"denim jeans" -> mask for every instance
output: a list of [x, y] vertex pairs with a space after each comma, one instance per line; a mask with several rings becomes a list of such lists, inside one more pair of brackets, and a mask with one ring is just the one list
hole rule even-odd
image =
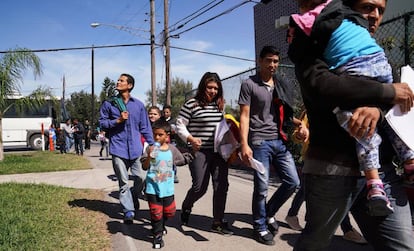
[[[265, 168], [265, 173], [261, 174], [256, 170], [254, 174], [254, 187], [252, 204], [253, 220], [254, 221], [253, 226], [255, 231], [263, 231], [267, 230], [267, 217], [272, 217], [289, 198], [294, 193], [295, 189], [299, 186], [300, 182], [292, 155], [287, 149], [282, 140], [262, 140], [260, 141], [253, 141], [251, 145], [253, 156], [258, 161], [262, 162]], [[269, 177], [269, 171], [271, 163], [275, 169], [277, 174], [282, 181], [282, 184], [272, 196], [268, 202], [266, 203], [268, 193]]]
[[74, 143], [74, 141], [73, 137], [65, 136], [65, 142], [66, 148], [66, 152], [69, 153], [71, 148]]
[[306, 217], [306, 226], [296, 244], [294, 250], [327, 250], [329, 246], [331, 239], [338, 226], [350, 210], [367, 241], [373, 246], [375, 250], [414, 250], [414, 239], [412, 235], [412, 230], [410, 218], [410, 210], [408, 201], [400, 179], [396, 174], [392, 165], [381, 166], [384, 173], [380, 174], [384, 184], [384, 188], [395, 211], [386, 217], [376, 217], [368, 215], [367, 200], [366, 181], [364, 177], [346, 176], [305, 174]]
[[[135, 211], [134, 204], [138, 203], [138, 197], [142, 192], [146, 175], [146, 171], [142, 169], [141, 164], [139, 158], [131, 160], [121, 158], [117, 156], [113, 155], [112, 160], [113, 168], [118, 180], [119, 186], [119, 199], [124, 213], [130, 211]], [[131, 176], [133, 181], [133, 185], [130, 189], [129, 182], [129, 169], [131, 169]]]

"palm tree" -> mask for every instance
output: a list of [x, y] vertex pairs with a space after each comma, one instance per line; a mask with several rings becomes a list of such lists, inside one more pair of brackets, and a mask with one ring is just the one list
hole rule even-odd
[[[32, 70], [35, 78], [42, 74], [42, 68], [40, 60], [33, 52], [25, 48], [16, 48], [5, 53], [0, 59], [0, 161], [4, 160], [2, 132], [2, 124], [1, 120], [5, 111], [7, 111], [13, 104], [7, 103], [7, 98], [20, 93], [20, 83], [23, 83], [23, 74], [30, 69]], [[41, 104], [43, 99], [42, 91], [38, 89], [31, 96], [24, 99], [16, 105], [19, 107], [24, 104], [31, 105]]]

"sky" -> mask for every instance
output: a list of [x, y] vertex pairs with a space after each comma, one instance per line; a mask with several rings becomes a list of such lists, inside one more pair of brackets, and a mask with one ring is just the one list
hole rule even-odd
[[[150, 0], [73, 0], [69, 1], [45, 0], [1, 0], [0, 5], [2, 12], [0, 16], [0, 52], [19, 47], [35, 50], [85, 47], [145, 43], [150, 43], [149, 23]], [[179, 38], [170, 38], [170, 46], [238, 57], [246, 60], [228, 58], [171, 48], [171, 78], [178, 78], [192, 82], [195, 89], [204, 72], [209, 71], [217, 72], [222, 79], [254, 67], [255, 63], [253, 8], [257, 1], [229, 0], [169, 0], [169, 13], [170, 35], [181, 33]], [[22, 95], [27, 95], [39, 86], [50, 87], [56, 96], [63, 96], [63, 75], [66, 83], [65, 92], [66, 99], [71, 93], [83, 91], [91, 94], [92, 84], [91, 49], [37, 52], [43, 66], [43, 75], [35, 79], [30, 70], [24, 77], [21, 89]], [[144, 101], [146, 100], [145, 92], [151, 89], [150, 46], [99, 48], [94, 50], [94, 93], [99, 95], [105, 76], [116, 81], [121, 73], [129, 73], [135, 77], [136, 83], [132, 95]], [[390, 0], [386, 15], [390, 17], [409, 10], [414, 10], [414, 2], [410, 0]], [[162, 47], [156, 49], [156, 80], [157, 88], [165, 88], [165, 67]], [[155, 0], [156, 43], [162, 43], [164, 0]], [[189, 19], [184, 19], [205, 6], [217, 5], [210, 10], [205, 9]], [[232, 8], [233, 10], [203, 24], [207, 20]], [[89, 25], [97, 21], [102, 24], [94, 29]], [[177, 29], [180, 24], [185, 25], [181, 28]]]

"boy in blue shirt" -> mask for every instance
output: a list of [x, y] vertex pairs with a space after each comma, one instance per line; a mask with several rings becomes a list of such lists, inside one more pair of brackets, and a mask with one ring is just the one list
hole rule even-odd
[[148, 147], [141, 158], [142, 168], [147, 171], [146, 182], [146, 189], [145, 191], [150, 210], [153, 238], [153, 248], [158, 249], [162, 248], [164, 246], [163, 235], [167, 233], [165, 226], [167, 219], [174, 217], [176, 210], [176, 206], [174, 198], [174, 176], [173, 165], [186, 165], [186, 160], [176, 147], [168, 143], [171, 130], [171, 127], [169, 123], [163, 120], [158, 120], [153, 123], [152, 127], [154, 140], [160, 145], [155, 154], [154, 145]]

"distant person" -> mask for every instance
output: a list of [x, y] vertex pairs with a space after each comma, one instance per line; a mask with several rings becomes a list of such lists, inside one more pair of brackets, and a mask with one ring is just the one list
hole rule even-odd
[[66, 148], [66, 153], [69, 153], [72, 146], [73, 146], [74, 142], [73, 128], [72, 124], [71, 119], [66, 119], [65, 124], [62, 125], [62, 128], [64, 132], [65, 136], [65, 140], [66, 140], [65, 144]]
[[65, 131], [62, 129], [58, 128], [57, 133], [57, 146], [59, 146], [60, 153], [62, 154], [66, 154], [67, 150], [66, 145], [66, 140]]
[[[254, 185], [252, 203], [254, 238], [257, 242], [267, 245], [274, 245], [274, 237], [277, 233], [279, 226], [274, 217], [276, 213], [295, 191], [300, 183], [293, 157], [287, 148], [286, 143], [288, 138], [285, 132], [285, 126], [292, 124], [301, 124], [300, 120], [293, 118], [293, 97], [291, 93], [292, 88], [286, 80], [276, 73], [279, 66], [279, 51], [273, 46], [264, 46], [261, 50], [258, 60], [259, 69], [257, 73], [242, 82], [239, 96], [240, 114], [241, 155], [244, 163], [250, 166], [249, 162], [253, 158], [261, 162], [264, 166], [265, 170], [263, 174], [258, 171], [254, 171]], [[270, 166], [273, 166], [282, 183], [267, 202], [270, 170]]]
[[156, 142], [160, 143], [160, 147], [155, 151], [153, 146], [148, 147], [141, 158], [142, 166], [143, 170], [147, 170], [145, 194], [149, 205], [153, 238], [153, 248], [158, 249], [164, 247], [163, 234], [167, 233], [165, 225], [168, 218], [174, 217], [176, 210], [176, 206], [174, 198], [174, 178], [173, 165], [184, 165], [186, 162], [182, 154], [172, 145], [168, 143], [169, 136], [171, 128], [168, 122], [161, 120], [157, 120], [152, 125], [153, 135]]
[[85, 130], [83, 125], [77, 118], [73, 120], [73, 131], [75, 147], [75, 151], [77, 155], [83, 155], [84, 150], [83, 148], [83, 144], [84, 134]]
[[103, 155], [103, 151], [105, 148], [106, 158], [110, 157], [109, 156], [109, 139], [106, 137], [105, 132], [106, 131], [100, 131], [98, 136], [99, 142], [100, 140], [101, 147], [99, 153], [101, 158]]
[[91, 136], [91, 127], [88, 119], [86, 119], [84, 123], [85, 133], [84, 132], [85, 138], [84, 137], [85, 144], [85, 149], [86, 149], [90, 150]]
[[[57, 148], [56, 142], [57, 140], [57, 134], [56, 129], [54, 124], [52, 123], [49, 128], [49, 139], [52, 138], [52, 140], [53, 146], [56, 151]], [[50, 142], [49, 144], [49, 149], [50, 147]]]
[[[162, 111], [162, 115], [161, 119], [162, 119], [170, 124], [171, 128], [171, 132], [169, 136], [169, 142], [172, 144], [176, 145], [176, 121], [172, 116], [172, 109], [171, 105], [164, 105]], [[176, 166], [174, 164], [174, 183], [179, 183], [178, 174], [177, 176], [178, 171]]]
[[177, 118], [177, 133], [183, 141], [187, 142], [194, 157], [192, 161], [189, 165], [189, 169], [191, 173], [192, 181], [191, 187], [188, 191], [182, 204], [181, 221], [183, 225], [188, 225], [192, 208], [196, 202], [206, 193], [211, 175], [213, 185], [213, 223], [211, 227], [211, 231], [228, 236], [233, 234], [224, 218], [225, 206], [226, 206], [228, 187], [228, 166], [226, 162], [219, 153], [214, 151], [214, 145], [215, 131], [216, 127], [224, 117], [224, 100], [222, 83], [217, 73], [210, 72], [206, 72], [202, 77], [199, 83], [196, 96], [186, 101], [182, 107]]
[[151, 124], [160, 119], [161, 117], [161, 110], [156, 106], [151, 106], [148, 110], [148, 116], [151, 123]]
[[[151, 146], [154, 142], [150, 122], [144, 104], [136, 98], [132, 97], [130, 93], [134, 87], [135, 81], [131, 75], [125, 73], [120, 75], [116, 85], [119, 95], [103, 102], [100, 108], [100, 117], [99, 121], [101, 129], [106, 131], [109, 139], [109, 149], [112, 156], [112, 164], [119, 183], [119, 198], [124, 216], [124, 223], [128, 224], [132, 224], [135, 216], [135, 211], [139, 209], [139, 202], [138, 197], [142, 192], [144, 181], [147, 173], [142, 169], [139, 159], [143, 151], [143, 146], [141, 142], [141, 134]], [[132, 188], [129, 187], [129, 169], [131, 169], [131, 175], [134, 183]]]

